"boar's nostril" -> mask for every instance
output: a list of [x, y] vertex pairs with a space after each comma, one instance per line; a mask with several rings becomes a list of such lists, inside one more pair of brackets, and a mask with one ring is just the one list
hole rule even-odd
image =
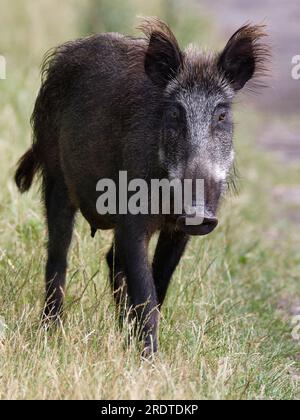
[[218, 224], [218, 219], [214, 217], [205, 217], [203, 221], [202, 226], [205, 225], [212, 228], [213, 230]]
[[214, 217], [205, 217], [202, 222], [201, 224], [188, 224], [187, 221], [188, 216], [181, 216], [177, 219], [177, 223], [178, 227], [186, 233], [190, 235], [195, 235], [202, 236], [206, 235], [210, 233], [217, 227], [218, 223], [218, 219]]

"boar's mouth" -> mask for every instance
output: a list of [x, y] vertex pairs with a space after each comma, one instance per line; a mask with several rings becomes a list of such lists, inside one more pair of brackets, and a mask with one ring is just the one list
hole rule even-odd
[[177, 220], [177, 226], [188, 235], [197, 236], [204, 236], [209, 234], [210, 233], [217, 227], [218, 223], [218, 219], [215, 217], [205, 217], [201, 219], [199, 223], [190, 223], [188, 222], [192, 222], [193, 217], [182, 215], [184, 216], [180, 216]]

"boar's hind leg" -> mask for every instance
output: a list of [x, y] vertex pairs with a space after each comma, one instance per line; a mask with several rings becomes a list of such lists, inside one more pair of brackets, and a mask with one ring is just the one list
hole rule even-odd
[[62, 178], [54, 182], [45, 179], [44, 188], [46, 212], [48, 227], [48, 256], [46, 268], [46, 301], [43, 316], [44, 320], [51, 320], [58, 321], [62, 314], [62, 310], [67, 264], [67, 258], [73, 232], [74, 218], [76, 210], [69, 201], [67, 189]]
[[153, 275], [155, 283], [159, 305], [159, 308], [163, 304], [171, 278], [183, 254], [189, 239], [187, 235], [179, 231], [172, 231], [162, 230], [159, 237], [153, 262]]
[[124, 318], [126, 315], [128, 304], [127, 286], [126, 282], [126, 278], [122, 264], [118, 244], [115, 242], [108, 253], [106, 258], [109, 269], [110, 283], [112, 291], [115, 301], [117, 309], [117, 315], [119, 319], [120, 326], [123, 327]]

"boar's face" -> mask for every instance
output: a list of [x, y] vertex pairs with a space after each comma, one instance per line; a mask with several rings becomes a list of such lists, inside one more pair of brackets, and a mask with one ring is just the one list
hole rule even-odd
[[160, 23], [149, 34], [149, 44], [145, 59], [145, 71], [154, 84], [162, 88], [163, 111], [161, 117], [161, 125], [158, 157], [160, 164], [170, 179], [191, 180], [203, 179], [203, 203], [197, 203], [198, 197], [193, 195], [192, 205], [197, 215], [198, 207], [204, 209], [201, 223], [189, 226], [186, 222], [190, 215], [182, 214], [178, 219], [178, 225], [189, 234], [202, 235], [209, 233], [218, 225], [216, 214], [222, 193], [226, 189], [228, 176], [231, 172], [234, 160], [233, 137], [232, 103], [236, 93], [251, 79], [264, 69], [264, 58], [268, 56], [267, 48], [259, 42], [264, 35], [262, 27], [246, 25], [240, 29], [231, 37], [221, 54], [204, 54], [193, 47], [189, 47], [182, 53], [175, 38], [167, 26]]
[[[184, 74], [180, 76], [185, 78], [186, 86], [179, 80], [169, 85], [166, 94], [167, 100], [164, 108], [165, 110], [162, 121], [159, 155], [160, 162], [168, 174], [169, 178], [176, 178], [182, 180], [203, 180], [204, 191], [200, 198], [194, 195], [192, 204], [196, 209], [204, 207], [204, 217], [212, 220], [211, 228], [216, 226], [215, 218], [220, 198], [227, 185], [227, 180], [232, 168], [234, 156], [232, 137], [233, 137], [233, 127], [231, 106], [233, 95], [232, 89], [226, 85], [222, 86], [222, 81], [207, 72], [210, 64], [210, 58], [202, 59], [198, 63], [203, 67], [198, 70], [197, 81], [188, 80]], [[193, 228], [193, 232], [200, 234], [203, 228], [197, 229]], [[199, 199], [204, 202], [204, 206], [200, 204]], [[204, 230], [209, 234], [209, 228]]]

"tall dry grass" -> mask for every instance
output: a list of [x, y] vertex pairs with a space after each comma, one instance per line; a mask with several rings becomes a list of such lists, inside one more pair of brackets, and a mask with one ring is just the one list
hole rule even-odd
[[263, 120], [248, 108], [238, 111], [236, 140], [241, 176], [241, 191], [238, 197], [230, 196], [222, 208], [220, 228], [209, 237], [194, 239], [174, 277], [162, 316], [160, 328], [160, 351], [154, 362], [142, 362], [135, 348], [124, 348], [126, 333], [118, 331], [112, 300], [107, 283], [107, 269], [103, 259], [112, 238], [110, 233], [100, 233], [92, 241], [86, 223], [79, 216], [74, 238], [68, 275], [67, 300], [67, 318], [63, 330], [49, 334], [38, 325], [44, 292], [43, 278], [46, 236], [42, 210], [37, 186], [27, 195], [20, 197], [12, 181], [15, 162], [30, 143], [29, 118], [39, 84], [39, 65], [44, 51], [58, 43], [84, 34], [90, 30], [113, 30], [131, 28], [134, 14], [162, 14], [171, 20], [180, 39], [185, 43], [196, 37], [203, 43], [217, 38], [216, 33], [210, 31], [211, 25], [197, 15], [192, 2], [165, 3], [157, 0], [149, 3], [139, 1], [119, 2], [97, 1], [90, 9], [92, 2], [73, 0], [11, 1], [1, 0], [0, 31], [0, 53], [8, 59], [7, 80], [0, 83], [0, 315], [6, 327], [0, 343], [0, 399], [95, 398], [120, 399], [126, 398], [181, 399], [215, 398], [220, 399], [293, 399], [299, 396], [299, 365], [296, 356], [299, 349], [292, 339], [289, 321], [278, 309], [278, 299], [283, 292], [291, 296], [298, 291], [299, 255], [291, 230], [276, 221], [268, 194], [279, 180], [292, 182], [298, 175], [298, 168], [286, 170], [284, 174], [253, 142], [259, 134]]

